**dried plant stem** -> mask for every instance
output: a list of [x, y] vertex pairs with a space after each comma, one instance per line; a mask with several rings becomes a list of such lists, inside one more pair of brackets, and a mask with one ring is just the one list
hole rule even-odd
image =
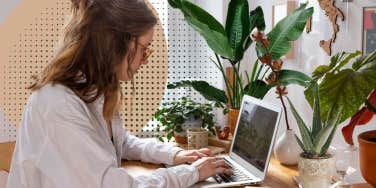
[[278, 92], [279, 97], [283, 107], [284, 111], [285, 118], [287, 129], [287, 130], [291, 130], [290, 126], [289, 125], [287, 113], [287, 109], [283, 99], [282, 93], [280, 92]]

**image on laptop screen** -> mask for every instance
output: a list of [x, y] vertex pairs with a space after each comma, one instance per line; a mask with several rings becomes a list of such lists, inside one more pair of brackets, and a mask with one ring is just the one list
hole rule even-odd
[[257, 105], [246, 101], [244, 101], [244, 105], [239, 118], [238, 126], [235, 139], [233, 145], [232, 151], [245, 160], [252, 164], [257, 168], [262, 171], [264, 171], [266, 161], [270, 146], [272, 143], [272, 139], [278, 116], [278, 112]]

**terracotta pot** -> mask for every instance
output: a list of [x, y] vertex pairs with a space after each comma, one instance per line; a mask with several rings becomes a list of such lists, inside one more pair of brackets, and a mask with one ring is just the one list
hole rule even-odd
[[228, 115], [228, 124], [230, 127], [230, 132], [233, 136], [234, 134], [234, 133], [236, 126], [237, 121], [239, 113], [239, 110], [237, 109], [230, 109]]
[[331, 183], [331, 178], [334, 173], [335, 165], [335, 158], [330, 155], [327, 156], [329, 157], [317, 158], [309, 158], [303, 154], [301, 154], [299, 160], [299, 173], [301, 181], [302, 188], [326, 188], [330, 187]]
[[369, 131], [362, 133], [358, 136], [359, 148], [359, 155], [360, 169], [363, 177], [367, 182], [375, 187], [376, 187], [376, 161], [375, 163], [376, 157], [376, 130], [372, 130], [374, 131]]
[[178, 136], [174, 135], [175, 142], [179, 144], [187, 144], [187, 137]]

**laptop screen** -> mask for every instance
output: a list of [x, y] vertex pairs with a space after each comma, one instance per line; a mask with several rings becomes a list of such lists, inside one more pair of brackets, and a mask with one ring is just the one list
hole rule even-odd
[[240, 114], [237, 130], [235, 138], [233, 145], [232, 152], [238, 155], [261, 171], [264, 171], [265, 168], [269, 150], [271, 146], [274, 130], [276, 126], [276, 122], [278, 121], [278, 112], [272, 110], [247, 101], [244, 101], [242, 110]]

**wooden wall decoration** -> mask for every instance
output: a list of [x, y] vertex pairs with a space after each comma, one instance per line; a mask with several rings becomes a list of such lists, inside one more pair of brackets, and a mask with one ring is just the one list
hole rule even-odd
[[332, 43], [334, 43], [336, 39], [337, 36], [336, 36], [339, 30], [339, 25], [337, 24], [337, 20], [338, 16], [341, 20], [342, 21], [344, 21], [345, 18], [344, 15], [340, 9], [336, 7], [335, 2], [335, 0], [318, 0], [319, 4], [321, 9], [325, 11], [325, 15], [328, 16], [330, 21], [332, 25], [333, 31], [332, 37], [326, 40], [321, 40], [320, 43], [320, 47], [323, 48], [326, 53], [330, 56], [331, 54], [331, 49]]

